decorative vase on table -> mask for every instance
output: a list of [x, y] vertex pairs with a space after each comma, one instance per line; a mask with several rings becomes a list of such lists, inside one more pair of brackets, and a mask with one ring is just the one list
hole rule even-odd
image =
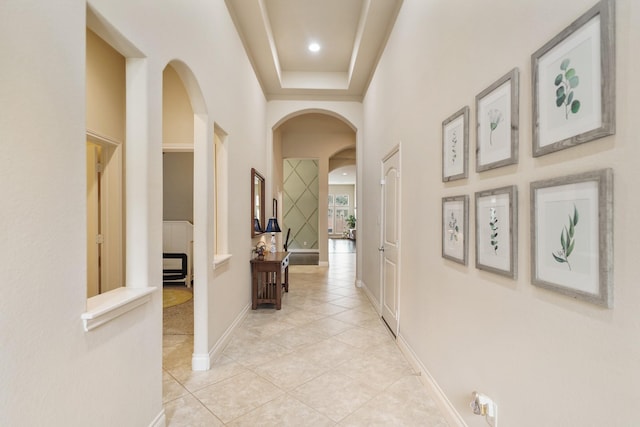
[[266, 243], [262, 241], [259, 241], [254, 250], [257, 256], [255, 257], [259, 260], [264, 260], [264, 254], [266, 250]]

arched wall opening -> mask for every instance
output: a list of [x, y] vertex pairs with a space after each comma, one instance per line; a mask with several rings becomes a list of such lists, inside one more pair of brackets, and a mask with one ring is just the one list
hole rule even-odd
[[339, 151], [333, 154], [329, 159], [329, 166], [328, 229], [329, 237], [336, 239], [348, 239], [355, 243], [356, 237], [357, 205], [357, 193], [356, 178], [357, 174], [356, 163], [356, 148], [353, 146]]
[[[285, 237], [290, 231], [289, 251], [295, 253], [318, 253], [317, 265], [328, 265], [329, 215], [329, 180], [330, 160], [335, 154], [348, 149], [356, 150], [357, 134], [354, 124], [336, 112], [319, 109], [306, 109], [290, 113], [277, 122], [273, 129], [273, 160], [274, 192], [282, 207], [279, 213]], [[315, 263], [313, 257], [307, 257]]]
[[202, 92], [196, 78], [190, 68], [181, 60], [173, 60], [168, 63], [163, 72], [163, 154], [167, 165], [166, 157], [176, 157], [171, 164], [185, 169], [171, 172], [183, 184], [172, 187], [175, 183], [167, 182], [168, 174], [163, 172], [164, 195], [191, 195], [181, 202], [191, 206], [174, 206], [168, 209], [176, 200], [163, 200], [165, 216], [169, 211], [183, 218], [172, 217], [170, 221], [164, 221], [163, 234], [163, 252], [179, 247], [187, 253], [188, 259], [187, 263], [189, 271], [184, 285], [190, 286], [197, 281], [199, 285], [193, 287], [193, 324], [194, 346], [191, 363], [194, 370], [206, 370], [210, 368], [208, 341], [208, 291], [209, 261], [213, 261], [215, 234], [213, 201], [214, 183], [214, 147], [213, 124], [209, 125], [208, 113]]
[[126, 124], [125, 120], [126, 76], [126, 61], [124, 56], [88, 27], [86, 33], [86, 108], [87, 182], [87, 299], [117, 289], [125, 283], [125, 262], [124, 181], [124, 160]]

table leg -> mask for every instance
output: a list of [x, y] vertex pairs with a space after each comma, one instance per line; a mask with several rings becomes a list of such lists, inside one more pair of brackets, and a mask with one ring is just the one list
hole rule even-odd
[[288, 280], [289, 274], [288, 275], [289, 271], [288, 272], [289, 267], [288, 264], [285, 268], [284, 276], [285, 276], [284, 282], [285, 292], [287, 292], [288, 294], [289, 288], [289, 278]]
[[281, 284], [282, 277], [281, 270], [279, 267], [276, 272], [275, 291], [276, 289], [276, 309], [279, 310], [281, 309], [282, 287]]

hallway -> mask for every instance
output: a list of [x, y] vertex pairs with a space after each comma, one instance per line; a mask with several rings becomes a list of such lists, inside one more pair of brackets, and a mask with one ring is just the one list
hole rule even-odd
[[188, 327], [182, 333], [174, 327], [164, 335], [163, 397], [168, 426], [382, 426], [448, 426], [436, 404], [404, 358], [364, 293], [354, 286], [355, 268], [355, 252], [334, 250], [329, 255], [330, 268], [311, 266], [290, 266], [290, 292], [283, 297], [282, 310], [277, 311], [267, 306], [250, 311], [225, 350], [209, 372], [191, 372], [192, 335], [188, 334]]

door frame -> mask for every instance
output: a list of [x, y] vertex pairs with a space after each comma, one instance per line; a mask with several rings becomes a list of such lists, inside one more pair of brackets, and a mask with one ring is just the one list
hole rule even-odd
[[92, 142], [87, 139], [86, 148], [86, 166], [87, 172], [86, 176], [87, 186], [86, 196], [87, 204], [87, 298], [99, 295], [101, 292], [102, 270], [100, 266], [100, 259], [101, 245], [98, 239], [101, 234], [101, 204], [100, 189], [102, 178], [100, 159], [101, 155], [100, 151], [102, 147]]
[[[402, 171], [401, 150], [401, 144], [397, 143], [381, 160], [380, 165], [380, 215], [379, 244], [378, 248], [382, 248], [384, 244], [384, 229], [386, 222], [386, 218], [384, 214], [385, 193], [385, 173], [384, 166], [385, 162], [397, 153], [398, 157], [398, 167], [399, 171], [398, 178], [400, 181], [397, 194], [398, 210], [396, 214], [398, 239], [397, 252], [397, 300], [396, 329], [394, 333], [396, 339], [399, 334], [400, 326], [400, 302], [401, 276], [401, 243], [402, 223], [401, 219], [402, 207], [401, 175]], [[384, 252], [379, 250], [379, 275], [380, 315], [384, 322], [388, 323], [383, 319], [384, 307]], [[387, 325], [390, 330], [391, 326]]]
[[102, 147], [102, 170], [100, 175], [101, 195], [99, 203], [100, 209], [100, 227], [103, 240], [101, 251], [101, 264], [99, 272], [101, 279], [101, 293], [123, 286], [125, 282], [125, 239], [124, 235], [125, 229], [124, 203], [123, 146], [121, 142], [88, 129], [86, 129], [86, 141]]

